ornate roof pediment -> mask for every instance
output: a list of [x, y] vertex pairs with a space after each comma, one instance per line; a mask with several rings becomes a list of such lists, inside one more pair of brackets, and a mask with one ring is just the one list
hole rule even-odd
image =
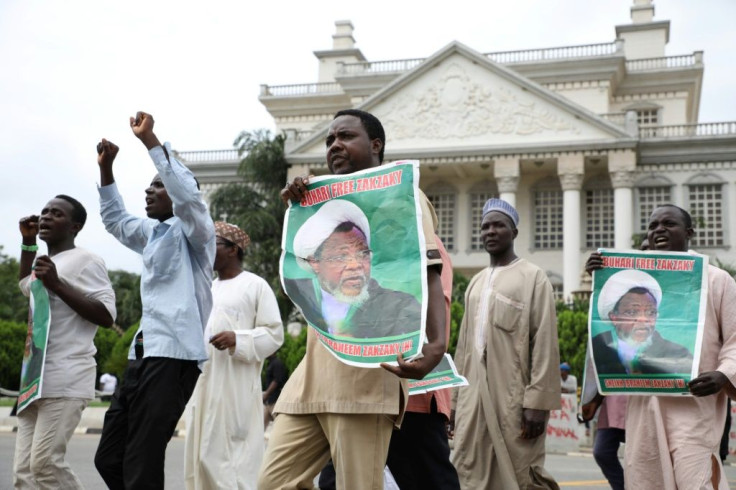
[[[453, 42], [364, 101], [358, 108], [371, 112], [382, 121], [387, 134], [386, 158], [391, 159], [395, 155], [419, 157], [428, 153], [501, 153], [522, 147], [526, 153], [532, 148], [551, 149], [628, 141], [633, 147], [634, 139], [622, 129], [567, 99], [539, 85], [457, 42]], [[324, 159], [324, 139], [329, 122], [311, 137], [292, 149], [288, 156], [290, 160]]]

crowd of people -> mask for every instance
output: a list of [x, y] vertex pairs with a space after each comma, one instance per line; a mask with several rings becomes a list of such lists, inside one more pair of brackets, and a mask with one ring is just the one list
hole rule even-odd
[[[118, 191], [112, 167], [119, 147], [103, 138], [98, 145], [100, 213], [107, 232], [142, 257], [141, 296], [143, 314], [129, 351], [127, 368], [112, 397], [93, 464], [110, 489], [164, 488], [164, 456], [169, 439], [188, 404], [184, 470], [188, 489], [311, 489], [318, 474], [324, 489], [382, 489], [388, 472], [399, 489], [559, 489], [544, 465], [549, 412], [560, 408], [561, 394], [578, 390], [568, 364], [559, 360], [555, 299], [544, 270], [516, 254], [514, 247], [521, 219], [513, 205], [495, 197], [484, 204], [479, 234], [490, 263], [469, 282], [454, 362], [469, 386], [409, 396], [406, 380], [424, 378], [444, 357], [449, 342], [452, 263], [437, 233], [438, 220], [429, 200], [419, 191], [425, 272], [419, 289], [426, 291], [427, 315], [419, 315], [415, 298], [382, 288], [370, 276], [370, 231], [361, 210], [343, 211], [347, 217], [324, 228], [304, 224], [310, 240], [303, 241], [303, 265], [315, 278], [287, 284], [291, 295], [305, 297], [315, 310], [303, 312], [314, 326], [330, 334], [347, 329], [338, 312], [355, 311], [366, 318], [405, 314], [425, 319], [426, 340], [417, 358], [386, 363], [375, 369], [347, 365], [328, 352], [310, 327], [304, 357], [287, 382], [285, 368], [275, 355], [283, 340], [283, 327], [273, 291], [263, 279], [243, 269], [242, 260], [250, 241], [246, 232], [233, 224], [213, 221], [193, 174], [156, 138], [152, 115], [141, 112], [130, 118], [131, 130], [147, 149], [157, 172], [145, 192], [146, 218], [130, 215]], [[66, 447], [95, 388], [94, 336], [98, 326], [111, 327], [115, 318], [114, 294], [102, 258], [74, 245], [87, 217], [83, 205], [67, 195], [57, 195], [39, 214], [21, 218], [20, 286], [26, 295], [37, 278], [49, 292], [51, 317], [41, 397], [19, 412], [14, 467], [15, 488], [81, 488], [81, 483], [65, 460]], [[689, 383], [690, 397], [637, 396], [626, 399], [598, 396], [582, 409], [587, 420], [601, 409], [595, 447], [596, 458], [613, 488], [681, 488], [728, 488], [718, 452], [728, 399], [736, 377], [736, 282], [722, 270], [709, 265], [706, 317], [698, 375]], [[326, 135], [326, 162], [331, 175], [346, 175], [381, 166], [387, 139], [380, 121], [370, 113], [350, 108], [336, 113]], [[665, 204], [652, 212], [647, 241], [656, 251], [687, 251], [694, 227], [687, 211]], [[658, 306], [657, 294], [634, 288], [620, 294], [605, 313], [618, 328], [627, 322], [621, 301], [633, 301], [648, 313]], [[293, 178], [280, 192], [284, 203], [303, 200], [310, 177]], [[601, 254], [593, 253], [585, 266], [589, 272], [602, 268]], [[627, 433], [623, 469], [614, 454]], [[37, 256], [37, 237], [46, 243], [49, 255]], [[267, 358], [266, 389], [262, 390], [261, 371]], [[263, 428], [274, 420], [267, 446]], [[594, 350], [605, 345], [607, 339], [593, 340]], [[631, 370], [631, 361], [610, 369]]]

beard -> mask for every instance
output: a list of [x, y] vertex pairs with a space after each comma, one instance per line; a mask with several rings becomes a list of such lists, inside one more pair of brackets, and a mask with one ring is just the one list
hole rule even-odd
[[325, 289], [337, 300], [352, 306], [358, 307], [365, 303], [369, 296], [368, 287], [368, 281], [367, 278], [357, 295], [348, 295], [342, 292], [342, 281], [334, 288]]
[[652, 337], [653, 331], [645, 340], [641, 341], [636, 340], [629, 336], [619, 336], [619, 342], [623, 343], [631, 349], [640, 350], [647, 348], [652, 345]]

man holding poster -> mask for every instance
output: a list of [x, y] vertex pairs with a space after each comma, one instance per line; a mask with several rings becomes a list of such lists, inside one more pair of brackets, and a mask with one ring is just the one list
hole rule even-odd
[[[626, 420], [625, 479], [638, 488], [728, 488], [718, 452], [722, 431], [725, 421], [727, 397], [735, 393], [733, 384], [736, 380], [736, 282], [725, 271], [708, 264], [704, 326], [701, 340], [696, 344], [695, 359], [697, 376], [686, 385], [692, 397], [654, 396], [645, 395], [629, 397]], [[650, 218], [647, 236], [650, 250], [658, 252], [687, 252], [694, 232], [690, 214], [675, 205], [664, 205], [655, 209]], [[592, 253], [586, 264], [586, 270], [605, 272], [604, 259], [600, 253]], [[597, 397], [593, 405], [600, 403], [601, 398]]]
[[[415, 249], [424, 251], [426, 270], [413, 271], [426, 278], [423, 282], [404, 285], [416, 291], [427, 291], [426, 334], [429, 342], [421, 346], [422, 358], [405, 362], [399, 350], [397, 366], [383, 365], [384, 369], [371, 369], [345, 364], [328, 350], [318, 336], [327, 337], [315, 328], [309, 329], [305, 356], [285, 386], [275, 407], [276, 417], [259, 479], [258, 489], [311, 488], [313, 480], [331, 456], [335, 466], [338, 489], [383, 489], [383, 472], [393, 426], [400, 424], [407, 395], [407, 384], [399, 378], [422, 379], [442, 358], [446, 348], [444, 299], [440, 280], [441, 260], [434, 238], [435, 216], [424, 194], [417, 196], [425, 243]], [[372, 179], [365, 184], [396, 181], [397, 167], [378, 169], [383, 160], [385, 136], [380, 120], [366, 112], [352, 109], [338, 112], [330, 126], [325, 140], [327, 165], [333, 175], [347, 175], [374, 169], [388, 173], [379, 180]], [[399, 222], [394, 219], [395, 206], [387, 206], [373, 198], [374, 211], [371, 216], [380, 218], [386, 228], [405, 231], [394, 236], [398, 246], [407, 241], [405, 230], [410, 229], [418, 236], [415, 210], [412, 222]], [[325, 194], [313, 188], [308, 192], [309, 179], [297, 177], [285, 187], [281, 194], [284, 201], [309, 206], [317, 203]], [[369, 231], [352, 228], [353, 236], [345, 260], [336, 261], [337, 266], [366, 260]], [[356, 277], [346, 281], [346, 286], [356, 286], [362, 281]], [[412, 177], [411, 167], [405, 166], [406, 175]], [[372, 201], [363, 199], [367, 206]], [[374, 262], [371, 274], [376, 272]]]
[[[94, 398], [96, 371], [94, 338], [98, 325], [112, 327], [116, 313], [114, 293], [103, 259], [75, 245], [75, 238], [86, 222], [86, 210], [77, 200], [65, 195], [58, 195], [46, 204], [40, 214], [21, 218], [19, 225], [22, 238], [20, 269], [20, 287], [24, 295], [34, 295], [33, 324], [26, 343], [31, 355], [25, 366], [18, 406], [18, 432], [16, 442], [14, 466], [14, 488], [56, 488], [73, 489], [82, 488], [81, 483], [64, 459], [67, 445], [89, 400]], [[37, 237], [46, 242], [49, 254], [37, 257]], [[46, 298], [45, 303], [38, 301], [38, 296]]]
[[349, 201], [335, 200], [326, 203], [299, 228], [294, 239], [294, 249], [300, 266], [315, 275], [312, 279], [285, 279], [285, 289], [290, 298], [299, 305], [310, 324], [332, 334], [361, 338], [382, 338], [409, 332], [414, 325], [419, 325], [421, 312], [419, 302], [410, 294], [381, 287], [375, 279], [371, 278], [371, 261], [372, 257], [370, 225], [366, 216], [358, 206]]
[[662, 291], [658, 282], [649, 274], [641, 270], [626, 269], [614, 273], [604, 284], [597, 299], [597, 308], [601, 320], [609, 319], [614, 328], [596, 335], [591, 341], [598, 374], [609, 374], [636, 373], [643, 374], [661, 374], [690, 373], [692, 365], [693, 357], [686, 347], [666, 339], [656, 329], [659, 305], [662, 301]]

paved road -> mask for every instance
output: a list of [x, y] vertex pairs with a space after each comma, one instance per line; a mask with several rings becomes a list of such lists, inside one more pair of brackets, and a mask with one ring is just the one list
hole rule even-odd
[[[564, 455], [552, 454], [547, 456], [547, 467], [563, 489], [599, 489], [608, 488], [607, 484], [590, 454], [576, 454]], [[87, 490], [105, 489], [104, 485], [96, 471], [92, 462], [99, 439], [99, 435], [75, 435], [70, 442], [67, 458]], [[184, 438], [174, 438], [168, 446], [166, 462], [166, 489], [179, 490], [183, 489], [183, 462]], [[0, 490], [8, 490], [12, 488], [12, 463], [15, 440], [15, 434], [0, 433]], [[736, 487], [736, 466], [727, 465], [726, 472], [730, 486]]]

